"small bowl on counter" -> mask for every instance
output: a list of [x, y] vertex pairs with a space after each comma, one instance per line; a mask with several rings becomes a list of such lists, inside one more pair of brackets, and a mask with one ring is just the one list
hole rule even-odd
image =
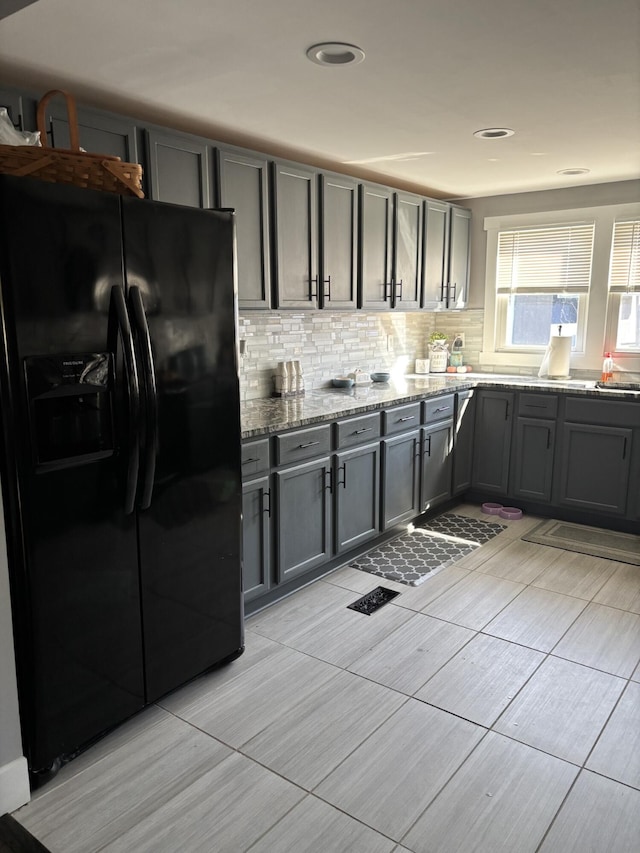
[[351, 388], [354, 384], [354, 379], [349, 377], [336, 377], [331, 380], [333, 387], [340, 388]]
[[377, 382], [379, 383], [384, 382], [388, 382], [390, 378], [390, 373], [383, 371], [379, 371], [370, 373], [370, 377], [373, 382]]

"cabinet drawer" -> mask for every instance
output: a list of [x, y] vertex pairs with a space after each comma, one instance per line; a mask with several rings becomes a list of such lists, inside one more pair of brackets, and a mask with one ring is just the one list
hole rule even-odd
[[269, 439], [266, 438], [242, 444], [241, 452], [241, 465], [242, 474], [243, 480], [266, 471], [269, 469]]
[[447, 395], [425, 400], [424, 404], [423, 421], [426, 424], [453, 417], [454, 413], [454, 395]]
[[284, 465], [308, 459], [328, 453], [331, 445], [330, 436], [330, 424], [308, 429], [299, 430], [275, 436], [276, 465]]
[[380, 434], [380, 415], [377, 413], [360, 417], [349, 418], [336, 424], [336, 449], [341, 449], [349, 447], [378, 438]]
[[569, 421], [620, 427], [640, 427], [640, 405], [636, 402], [627, 402], [613, 399], [603, 400], [597, 400], [584, 397], [568, 397], [566, 401], [565, 420]]
[[527, 417], [554, 418], [557, 416], [558, 404], [558, 397], [552, 394], [521, 393], [519, 397], [518, 411], [518, 415]]
[[388, 435], [397, 433], [420, 426], [420, 416], [421, 402], [415, 403], [397, 407], [384, 411], [382, 415], [383, 427], [383, 434]]

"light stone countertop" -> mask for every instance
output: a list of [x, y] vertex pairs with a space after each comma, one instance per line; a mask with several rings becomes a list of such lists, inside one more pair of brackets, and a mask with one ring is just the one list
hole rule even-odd
[[246, 439], [359, 414], [447, 393], [476, 388], [500, 388], [506, 390], [544, 390], [583, 395], [603, 399], [613, 399], [640, 402], [640, 392], [596, 388], [593, 380], [544, 380], [533, 377], [470, 373], [465, 375], [446, 374], [408, 375], [382, 383], [373, 383], [348, 389], [328, 388], [308, 391], [304, 397], [283, 399], [273, 398], [250, 400], [241, 404], [242, 439]]

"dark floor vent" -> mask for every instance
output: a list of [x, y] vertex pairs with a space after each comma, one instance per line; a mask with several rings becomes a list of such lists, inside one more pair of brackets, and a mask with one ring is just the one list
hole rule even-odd
[[400, 594], [399, 591], [395, 591], [382, 587], [378, 587], [348, 606], [348, 609], [353, 609], [366, 615], [370, 615], [379, 608]]

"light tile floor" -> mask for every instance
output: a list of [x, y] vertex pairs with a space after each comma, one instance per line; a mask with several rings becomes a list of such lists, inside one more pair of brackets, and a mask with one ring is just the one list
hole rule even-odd
[[[505, 532], [414, 589], [349, 568], [341, 569], [248, 620], [245, 655], [228, 666], [199, 679], [151, 707], [62, 769], [15, 817], [54, 853], [365, 853], [584, 853], [638, 853], [640, 836], [640, 568], [523, 542], [519, 539], [538, 519], [505, 522]], [[381, 583], [402, 593], [370, 617], [347, 609], [348, 604]], [[463, 505], [455, 512], [486, 519], [477, 507]]]

